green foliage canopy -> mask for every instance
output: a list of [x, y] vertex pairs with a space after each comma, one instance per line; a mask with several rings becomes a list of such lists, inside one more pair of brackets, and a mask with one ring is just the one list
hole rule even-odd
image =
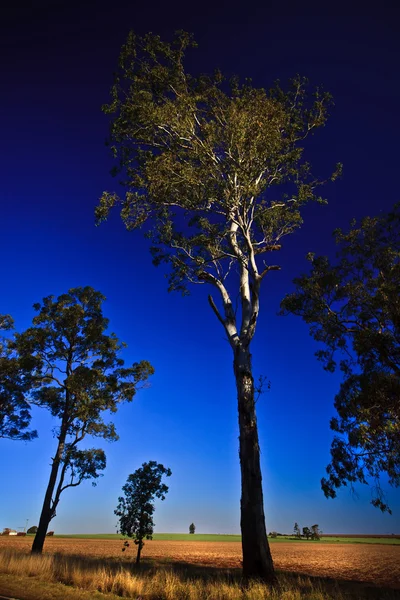
[[372, 478], [374, 489], [373, 505], [390, 512], [380, 485], [380, 473], [387, 474], [390, 485], [397, 487], [400, 483], [400, 226], [400, 205], [396, 205], [391, 212], [374, 218], [366, 217], [358, 224], [354, 221], [349, 232], [335, 231], [338, 246], [337, 259], [333, 264], [327, 257], [309, 256], [311, 272], [295, 280], [296, 291], [285, 298], [282, 304], [282, 312], [300, 315], [310, 326], [311, 335], [326, 347], [316, 353], [328, 371], [333, 371], [338, 366], [336, 356], [341, 355], [339, 366], [345, 378], [334, 401], [338, 416], [332, 419], [331, 428], [337, 433], [331, 446], [331, 463], [327, 468], [328, 478], [322, 479], [322, 488], [327, 497], [335, 497], [337, 488], [357, 482], [366, 483]]
[[[212, 76], [193, 77], [184, 70], [185, 50], [196, 45], [191, 36], [179, 31], [171, 45], [151, 34], [140, 37], [131, 32], [120, 56], [120, 65], [112, 92], [112, 101], [102, 109], [112, 116], [110, 143], [118, 164], [115, 170], [127, 191], [124, 199], [105, 191], [96, 210], [97, 223], [106, 219], [113, 205], [121, 204], [121, 218], [129, 230], [149, 222], [148, 234], [152, 241], [152, 254], [156, 265], [165, 262], [169, 264], [169, 289], [187, 292], [187, 283], [210, 283], [218, 289], [224, 305], [226, 322], [234, 320], [230, 299], [225, 286], [227, 278], [236, 264], [241, 274], [243, 300], [252, 310], [244, 310], [242, 334], [251, 340], [258, 311], [258, 295], [260, 282], [267, 273], [280, 267], [262, 260], [267, 253], [279, 250], [280, 240], [302, 225], [300, 210], [309, 200], [325, 202], [316, 191], [321, 182], [312, 175], [310, 166], [303, 158], [303, 140], [326, 122], [331, 97], [317, 88], [311, 101], [306, 95], [306, 80], [296, 77], [287, 93], [278, 84], [270, 91], [253, 87], [250, 81], [242, 84], [235, 78], [228, 80], [217, 70]], [[249, 277], [252, 297], [249, 303]], [[212, 300], [214, 310], [222, 320]], [[337, 177], [340, 168], [331, 177]]]
[[58, 482], [52, 501], [51, 514], [53, 518], [61, 493], [67, 488], [76, 486], [86, 479], [96, 480], [106, 464], [105, 452], [100, 449], [78, 449], [79, 443], [87, 436], [98, 437], [112, 441], [118, 439], [114, 425], [103, 418], [111, 413], [115, 413], [121, 402], [131, 402], [137, 390], [155, 370], [147, 361], [135, 363], [130, 367], [124, 367], [124, 361], [118, 356], [124, 346], [113, 333], [107, 335], [108, 320], [103, 316], [102, 309], [103, 295], [90, 287], [72, 289], [57, 298], [50, 296], [34, 306], [38, 314], [34, 317], [32, 326], [22, 333], [16, 334], [11, 346], [22, 362], [30, 360], [32, 364], [31, 379], [34, 384], [28, 395], [29, 402], [49, 410], [53, 416], [59, 419], [59, 426], [55, 431], [58, 442], [58, 449], [52, 464], [56, 474], [61, 464]]

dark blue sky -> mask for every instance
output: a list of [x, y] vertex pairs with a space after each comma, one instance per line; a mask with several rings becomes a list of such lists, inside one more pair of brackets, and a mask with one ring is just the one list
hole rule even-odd
[[[189, 55], [188, 68], [196, 73], [215, 69], [252, 78], [255, 85], [269, 87], [277, 77], [283, 82], [298, 73], [332, 92], [336, 105], [327, 126], [312, 139], [308, 156], [319, 176], [328, 175], [339, 160], [344, 163], [344, 178], [325, 190], [330, 205], [307, 207], [304, 227], [286, 241], [280, 259], [283, 269], [264, 282], [260, 320], [252, 349], [255, 375], [264, 374], [271, 380], [272, 390], [258, 401], [267, 530], [290, 531], [297, 520], [302, 527], [317, 522], [325, 532], [400, 532], [400, 493], [387, 490], [394, 516], [382, 515], [369, 505], [370, 489], [360, 487], [358, 500], [344, 489], [336, 501], [325, 500], [318, 484], [329, 459], [330, 440], [329, 419], [333, 414], [333, 398], [339, 384], [338, 376], [325, 373], [314, 357], [316, 347], [301, 320], [276, 316], [282, 296], [291, 289], [293, 278], [306, 268], [305, 252], [333, 253], [332, 229], [360, 216], [387, 210], [398, 200], [400, 65], [399, 20], [393, 9], [364, 15], [339, 10], [331, 16], [302, 3], [279, 5], [263, 1], [261, 9], [250, 3], [203, 3], [68, 2], [38, 1], [27, 7], [22, 1], [7, 9], [0, 22], [1, 140], [0, 230], [2, 243], [0, 312], [13, 314], [18, 330], [28, 326], [33, 315], [32, 304], [48, 294], [59, 294], [74, 286], [90, 285], [107, 295], [105, 311], [116, 334], [127, 343], [126, 360], [149, 359], [157, 369], [150, 388], [140, 393], [133, 404], [122, 408], [115, 421], [122, 440], [106, 447], [109, 467], [95, 490], [88, 484], [64, 494], [53, 528], [59, 531], [113, 531], [116, 520], [113, 511], [126, 476], [148, 459], [162, 462], [173, 470], [168, 498], [156, 509], [156, 531], [186, 531], [193, 520], [199, 532], [238, 532], [240, 491], [236, 398], [230, 349], [206, 299], [206, 290], [195, 288], [189, 298], [167, 293], [163, 271], [152, 266], [146, 242], [139, 233], [126, 233], [117, 216], [95, 229], [93, 211], [102, 190], [115, 190], [117, 183], [108, 175], [113, 163], [104, 145], [108, 124], [99, 107], [107, 100], [119, 51], [131, 27], [140, 33], [151, 31], [168, 37], [179, 27], [194, 33], [200, 47]], [[33, 417], [41, 438], [31, 444], [0, 441], [0, 480], [9, 482], [0, 495], [0, 528], [37, 524], [54, 444], [51, 417], [38, 410]], [[28, 493], [21, 495], [21, 480]]]

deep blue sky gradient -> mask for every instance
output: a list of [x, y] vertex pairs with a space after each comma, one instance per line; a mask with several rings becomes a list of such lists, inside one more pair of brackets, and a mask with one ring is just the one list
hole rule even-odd
[[[0, 231], [2, 240], [0, 313], [12, 313], [18, 330], [28, 327], [33, 316], [32, 304], [49, 294], [57, 295], [74, 286], [91, 285], [106, 295], [105, 313], [117, 335], [127, 343], [126, 361], [149, 359], [157, 370], [149, 389], [140, 392], [132, 405], [122, 407], [115, 420], [121, 441], [106, 447], [108, 466], [96, 489], [87, 484], [65, 493], [51, 527], [59, 532], [113, 532], [116, 522], [113, 511], [126, 476], [147, 460], [161, 461], [172, 469], [169, 494], [156, 510], [156, 531], [186, 531], [193, 520], [199, 532], [238, 533], [240, 488], [237, 415], [231, 351], [206, 299], [207, 290], [197, 286], [188, 299], [168, 292], [162, 269], [152, 267], [147, 243], [138, 232], [126, 233], [116, 214], [98, 229], [94, 225], [93, 210], [103, 190], [116, 190], [117, 182], [108, 175], [113, 163], [104, 144], [108, 126], [99, 106], [107, 101], [119, 50], [131, 27], [141, 34], [150, 30], [168, 38], [179, 27], [193, 32], [200, 46], [188, 56], [188, 68], [196, 74], [215, 69], [253, 79], [253, 84], [268, 87], [279, 77], [283, 83], [297, 73], [309, 77], [312, 84], [321, 84], [334, 95], [336, 105], [327, 126], [311, 140], [308, 157], [321, 177], [329, 174], [338, 160], [344, 163], [344, 178], [325, 190], [330, 205], [306, 207], [304, 227], [285, 242], [278, 259], [284, 269], [265, 280], [259, 323], [253, 346], [254, 373], [271, 379], [271, 391], [260, 398], [258, 407], [267, 530], [291, 531], [295, 520], [302, 526], [318, 522], [325, 532], [386, 533], [400, 532], [400, 493], [387, 489], [394, 516], [382, 515], [369, 504], [371, 489], [357, 487], [358, 499], [345, 488], [334, 502], [324, 499], [319, 482], [328, 461], [331, 436], [329, 422], [340, 377], [325, 373], [313, 355], [317, 348], [301, 319], [277, 317], [281, 297], [292, 288], [292, 279], [308, 267], [303, 256], [309, 251], [333, 253], [332, 230], [358, 217], [388, 209], [398, 200], [400, 31], [395, 10], [365, 14], [342, 11], [329, 15], [300, 3], [279, 6], [272, 3], [196, 3], [74, 2], [38, 1], [27, 7], [22, 1], [4, 12], [0, 23], [1, 137]], [[34, 423], [41, 437], [30, 444], [0, 440], [0, 528], [37, 524], [55, 442], [51, 430], [55, 424], [45, 411], [34, 410]]]

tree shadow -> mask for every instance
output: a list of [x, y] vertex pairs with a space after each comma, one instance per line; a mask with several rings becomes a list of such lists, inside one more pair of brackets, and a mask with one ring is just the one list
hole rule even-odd
[[150, 578], [161, 571], [166, 571], [171, 572], [178, 576], [182, 581], [195, 580], [207, 581], [216, 580], [222, 580], [232, 582], [240, 582], [242, 579], [241, 572], [241, 568], [215, 566], [199, 564], [194, 564], [193, 562], [179, 561], [167, 558], [151, 558], [143, 557], [139, 565], [136, 564], [134, 557], [97, 557], [61, 552], [57, 552], [52, 555], [56, 566], [62, 567], [67, 562], [70, 567], [77, 566], [91, 572], [106, 568], [112, 573], [116, 573], [123, 569], [129, 572], [133, 575]]
[[[123, 557], [98, 557], [61, 553], [53, 554], [56, 565], [62, 569], [66, 561], [71, 568], [75, 565], [89, 573], [105, 568], [116, 575], [122, 568], [134, 576], [139, 576], [145, 579], [150, 579], [162, 571], [172, 573], [178, 577], [181, 582], [188, 582], [199, 581], [203, 583], [220, 583], [244, 585], [241, 568], [206, 565], [183, 561], [178, 561], [167, 558], [148, 558], [144, 557], [138, 566], [133, 558]], [[315, 588], [329, 594], [329, 598], [344, 597], [348, 600], [357, 600], [361, 597], [367, 600], [381, 600], [385, 598], [392, 599], [400, 592], [392, 587], [366, 582], [314, 576], [304, 573], [277, 569], [278, 587], [287, 588], [295, 588], [302, 595], [310, 594]]]

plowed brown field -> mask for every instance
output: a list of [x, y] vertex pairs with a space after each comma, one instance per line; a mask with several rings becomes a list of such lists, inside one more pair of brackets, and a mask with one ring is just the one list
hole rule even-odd
[[[278, 569], [316, 576], [373, 583], [379, 585], [400, 588], [400, 546], [369, 544], [313, 543], [282, 542], [270, 544], [275, 565]], [[196, 542], [174, 541], [147, 541], [142, 554], [143, 558], [149, 558], [172, 562], [187, 563], [199, 566], [230, 568], [240, 568], [241, 554], [241, 544], [237, 542]], [[82, 555], [115, 560], [125, 560], [134, 556], [134, 549], [121, 554], [122, 542], [117, 540], [52, 538], [47, 538], [45, 545], [45, 552], [57, 552], [74, 555]], [[18, 548], [25, 552], [29, 551], [33, 539], [21, 537], [0, 537], [0, 547], [9, 547]]]

